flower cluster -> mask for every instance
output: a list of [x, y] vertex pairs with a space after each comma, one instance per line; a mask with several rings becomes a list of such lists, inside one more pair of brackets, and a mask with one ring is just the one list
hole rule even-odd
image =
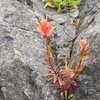
[[50, 36], [52, 32], [52, 28], [51, 24], [47, 21], [47, 17], [46, 19], [43, 19], [38, 22], [38, 26], [37, 29], [42, 35], [43, 36], [49, 37]]

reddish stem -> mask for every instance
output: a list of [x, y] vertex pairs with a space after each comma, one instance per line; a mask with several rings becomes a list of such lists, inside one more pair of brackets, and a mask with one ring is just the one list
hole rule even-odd
[[50, 51], [51, 55], [50, 57], [49, 50], [50, 49], [52, 48], [49, 48], [49, 45], [50, 43], [47, 37], [44, 37], [45, 41], [46, 48], [47, 52], [46, 50], [47, 58], [47, 60], [49, 65], [56, 75], [56, 70], [53, 68], [56, 68], [56, 65], [53, 57], [52, 56], [52, 51]]

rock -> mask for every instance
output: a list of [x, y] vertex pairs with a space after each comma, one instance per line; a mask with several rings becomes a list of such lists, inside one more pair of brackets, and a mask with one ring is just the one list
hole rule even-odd
[[79, 53], [79, 42], [80, 38], [84, 38], [87, 39], [88, 43], [88, 46], [90, 50], [89, 58], [84, 64], [84, 70], [82, 74], [84, 78], [81, 77], [81, 81], [80, 78], [78, 81], [79, 89], [76, 93], [76, 90], [75, 92], [77, 96], [76, 100], [99, 100], [100, 96], [99, 94], [100, 88], [100, 80], [99, 82], [100, 78], [100, 63], [99, 65], [100, 59], [100, 20], [99, 22], [100, 16], [100, 9], [98, 9], [98, 2], [100, 1], [96, 0], [92, 1], [93, 0], [86, 0], [88, 1], [83, 0], [80, 6], [81, 6], [80, 9], [80, 26], [78, 30], [77, 29], [77, 34], [79, 35], [74, 43], [74, 47], [73, 47], [74, 49], [72, 55], [72, 57]]
[[45, 60], [43, 51], [40, 50], [44, 48], [44, 46], [43, 41], [39, 33], [37, 33], [36, 28], [36, 22], [35, 13], [32, 11], [31, 11], [22, 4], [18, 2], [15, 0], [2, 0], [4, 1], [0, 1], [0, 45], [0, 100], [61, 100], [61, 98], [59, 94], [56, 94], [56, 92], [54, 89], [50, 88], [50, 86], [43, 77], [44, 74], [46, 74], [46, 70], [45, 70], [48, 66]]
[[[54, 29], [55, 28], [53, 32], [57, 35], [57, 37], [53, 36], [52, 39], [58, 42], [54, 43], [57, 47], [61, 44], [62, 47], [56, 49], [60, 49], [60, 51], [58, 52], [61, 57], [67, 55], [69, 56], [70, 51], [69, 50], [71, 46], [71, 42], [70, 42], [70, 46], [68, 40], [69, 41], [74, 38], [75, 34], [75, 30], [74, 26], [69, 25], [69, 27], [74, 29], [73, 36], [70, 37], [66, 34], [68, 30], [72, 32], [68, 27], [68, 25], [66, 29], [67, 22], [69, 24], [70, 17], [66, 14], [59, 14], [58, 16], [55, 10], [53, 14], [52, 11], [54, 10], [44, 10], [43, 6], [41, 5], [42, 3], [38, 0], [31, 1], [33, 5], [33, 9], [30, 9], [26, 6], [24, 2], [27, 2], [27, 0], [23, 1], [23, 0], [4, 0], [0, 2], [0, 13], [0, 72], [1, 76], [0, 83], [1, 85], [0, 100], [34, 100], [60, 100], [64, 97], [61, 97], [59, 93], [58, 95], [55, 90], [50, 87], [50, 86], [42, 76], [48, 72], [45, 70], [48, 66], [45, 60], [44, 55], [45, 55], [41, 49], [45, 48], [44, 47], [43, 41], [39, 33], [37, 33], [36, 26], [36, 16], [41, 17], [39, 18], [44, 18], [44, 14], [48, 15], [51, 20], [52, 25], [54, 25]], [[57, 41], [58, 37], [63, 34], [64, 34], [60, 40], [62, 41]], [[68, 50], [64, 45], [69, 45]], [[64, 55], [65, 50], [69, 51]], [[60, 59], [64, 59], [59, 57], [58, 57]], [[64, 40], [63, 42], [63, 38], [64, 36]], [[64, 19], [61, 18], [64, 17]]]
[[73, 18], [77, 18], [79, 15], [79, 10], [78, 9], [73, 12], [70, 12], [68, 13], [70, 17], [71, 16]]
[[69, 18], [67, 17], [69, 17], [68, 14], [55, 14], [57, 15], [53, 15], [51, 18], [52, 20], [60, 24], [63, 24], [67, 22]]

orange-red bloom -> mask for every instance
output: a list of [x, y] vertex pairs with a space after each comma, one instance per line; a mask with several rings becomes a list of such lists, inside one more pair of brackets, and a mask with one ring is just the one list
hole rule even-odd
[[49, 37], [51, 34], [52, 28], [51, 24], [46, 20], [48, 19], [42, 19], [42, 20], [38, 22], [38, 25], [37, 30], [44, 36]]
[[87, 40], [85, 39], [81, 39], [80, 42], [80, 60], [83, 61], [87, 59], [89, 55], [88, 56], [89, 52], [89, 49], [87, 47]]

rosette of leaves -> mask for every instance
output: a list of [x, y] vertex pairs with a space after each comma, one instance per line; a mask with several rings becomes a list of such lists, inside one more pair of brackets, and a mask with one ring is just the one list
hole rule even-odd
[[59, 10], [56, 12], [60, 12], [62, 8], [66, 7], [70, 7], [72, 9], [77, 9], [79, 4], [81, 0], [42, 0], [42, 2], [45, 2], [45, 7], [44, 5], [45, 9], [47, 7], [57, 8]]

